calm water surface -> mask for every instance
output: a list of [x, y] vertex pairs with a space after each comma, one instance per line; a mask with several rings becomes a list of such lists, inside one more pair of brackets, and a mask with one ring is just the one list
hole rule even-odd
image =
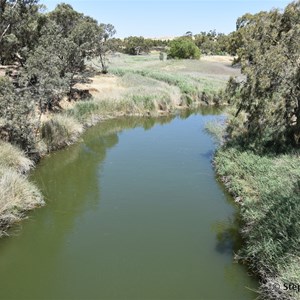
[[258, 288], [256, 281], [249, 277], [244, 267], [233, 262], [233, 254], [236, 228], [235, 223], [236, 211], [229, 198], [218, 183], [211, 165], [211, 158], [215, 146], [211, 138], [202, 130], [206, 121], [217, 117], [209, 114], [187, 115], [173, 118], [149, 119], [128, 119], [108, 121], [88, 130], [80, 143], [53, 154], [43, 160], [32, 175], [32, 180], [37, 183], [47, 199], [47, 206], [30, 214], [30, 218], [12, 232], [12, 237], [0, 241], [0, 299], [171, 299], [206, 299], [235, 300], [254, 299], [257, 295], [250, 290]]

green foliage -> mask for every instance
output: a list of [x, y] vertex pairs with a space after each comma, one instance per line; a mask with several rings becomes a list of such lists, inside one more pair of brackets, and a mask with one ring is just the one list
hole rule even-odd
[[223, 55], [227, 53], [228, 52], [229, 42], [229, 36], [226, 35], [221, 33], [216, 33], [215, 29], [208, 32], [202, 32], [194, 36], [195, 42], [195, 43], [199, 49], [200, 49], [202, 54], [211, 55]]
[[59, 34], [59, 29], [57, 25], [50, 21], [44, 29], [47, 30], [47, 34], [44, 34], [40, 39], [40, 45], [36, 47], [35, 51], [31, 53], [26, 63], [23, 78], [24, 85], [30, 84], [30, 89], [33, 98], [39, 105], [40, 112], [53, 109], [60, 97], [68, 91], [71, 83], [72, 74], [67, 72], [71, 67], [69, 63], [69, 56], [71, 51], [76, 48], [76, 44], [71, 44]]
[[68, 115], [73, 117], [82, 123], [84, 123], [86, 119], [92, 115], [97, 111], [99, 110], [99, 103], [96, 102], [91, 100], [91, 101], [77, 101], [73, 108], [67, 111], [67, 115]]
[[243, 40], [238, 52], [242, 66], [242, 72], [246, 78], [245, 82], [231, 80], [227, 88], [231, 96], [235, 96], [232, 102], [237, 106], [236, 117], [242, 112], [248, 115], [243, 125], [243, 129], [238, 135], [235, 124], [230, 124], [229, 129], [230, 136], [238, 136], [241, 142], [255, 149], [265, 149], [272, 148], [276, 151], [280, 151], [289, 146], [298, 146], [300, 142], [300, 90], [299, 81], [300, 77], [299, 66], [300, 53], [299, 49], [300, 39], [300, 1], [289, 4], [283, 13], [276, 10], [269, 12], [263, 12], [256, 15], [246, 15], [238, 20], [238, 33]]
[[191, 39], [187, 37], [181, 37], [170, 42], [169, 47], [170, 45], [170, 48], [168, 52], [168, 56], [171, 58], [188, 59], [199, 59], [200, 57], [200, 51], [199, 49]]
[[149, 77], [157, 80], [162, 81], [170, 85], [174, 85], [179, 87], [179, 88], [183, 94], [187, 94], [191, 96], [195, 99], [197, 98], [198, 93], [197, 84], [194, 83], [193, 80], [190, 81], [185, 77], [178, 75], [170, 74], [168, 73], [149, 70], [143, 69], [145, 70], [138, 70], [124, 69], [118, 68], [116, 69], [112, 69], [111, 72], [119, 76], [123, 76], [128, 73], [132, 73], [141, 75], [145, 77]]
[[31, 50], [34, 49], [40, 35], [40, 31], [45, 21], [45, 16], [40, 13], [41, 6], [37, 4], [38, 0], [21, 0], [17, 1], [1, 1], [0, 18], [0, 62], [3, 64], [8, 64], [17, 61], [22, 65], [24, 64]]
[[16, 90], [11, 82], [5, 78], [0, 78], [0, 139], [4, 140], [17, 145], [29, 153], [34, 148], [35, 136], [34, 137], [35, 125], [34, 103], [32, 100], [30, 95], [25, 91]]
[[218, 175], [222, 178], [227, 187], [241, 204], [241, 215], [243, 223], [242, 234], [245, 240], [244, 246], [238, 253], [237, 257], [242, 261], [247, 263], [253, 271], [257, 272], [262, 278], [263, 285], [261, 290], [268, 299], [284, 299], [288, 295], [276, 294], [271, 284], [279, 283], [283, 292], [283, 283], [290, 283], [292, 279], [297, 283], [300, 279], [300, 272], [295, 273], [295, 268], [299, 263], [300, 252], [299, 248], [300, 238], [299, 234], [300, 226], [299, 218], [300, 210], [299, 184], [300, 180], [300, 162], [298, 153], [274, 156], [260, 156], [250, 151], [243, 151], [233, 147], [223, 147], [218, 150], [214, 161]]
[[150, 50], [150, 45], [144, 37], [131, 36], [124, 39], [124, 52], [127, 54], [134, 55], [138, 55], [142, 53], [143, 52], [149, 52]]

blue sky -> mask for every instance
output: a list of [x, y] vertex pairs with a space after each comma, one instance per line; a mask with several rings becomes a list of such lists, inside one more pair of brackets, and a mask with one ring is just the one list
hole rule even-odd
[[103, 23], [110, 23], [114, 25], [117, 31], [116, 37], [124, 38], [131, 35], [149, 37], [179, 36], [190, 30], [194, 34], [203, 31], [208, 31], [215, 28], [217, 32], [229, 33], [235, 30], [235, 23], [237, 18], [247, 12], [252, 13], [256, 13], [262, 10], [270, 11], [273, 7], [282, 9], [292, 1], [280, 0], [233, 0], [229, 1], [223, 0], [189, 0], [185, 1], [179, 0], [134, 0], [130, 1], [124, 0], [66, 0], [62, 1], [52, 0], [40, 0], [40, 4], [45, 4], [49, 10], [53, 10], [57, 4], [63, 2], [71, 4], [74, 9], [92, 17]]

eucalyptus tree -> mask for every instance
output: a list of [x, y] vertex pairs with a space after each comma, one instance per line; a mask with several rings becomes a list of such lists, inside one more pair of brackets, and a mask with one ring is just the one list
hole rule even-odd
[[30, 51], [37, 45], [40, 35], [40, 31], [45, 21], [46, 17], [42, 12], [43, 6], [38, 4], [38, 0], [0, 0], [0, 53], [1, 63], [5, 64], [17, 61], [22, 65], [25, 63]]
[[98, 40], [96, 41], [97, 47], [96, 54], [99, 58], [100, 64], [101, 62], [102, 73], [105, 73], [104, 74], [108, 72], [108, 63], [107, 54], [114, 48], [110, 48], [114, 45], [113, 44], [109, 42], [114, 35], [115, 35], [116, 31], [113, 25], [109, 24], [105, 24], [101, 23], [99, 26], [99, 31]]
[[[246, 15], [238, 20], [238, 31], [241, 35], [242, 45], [238, 50], [242, 68], [242, 72], [246, 79], [242, 82], [231, 80], [227, 88], [230, 93], [235, 96], [235, 103], [237, 107], [236, 117], [243, 111], [247, 116], [243, 124], [243, 130], [237, 134], [243, 143], [255, 148], [262, 147], [274, 147], [277, 151], [288, 145], [299, 146], [300, 142], [300, 26], [300, 0], [288, 5], [282, 14], [279, 10], [273, 10], [269, 12], [264, 12], [254, 15]], [[233, 123], [229, 127], [229, 133], [233, 134], [236, 128]]]
[[35, 104], [29, 92], [25, 90], [16, 90], [11, 81], [4, 77], [0, 78], [0, 139], [16, 144], [27, 152], [31, 152], [34, 148], [36, 124], [35, 113]]
[[140, 52], [149, 52], [149, 46], [146, 41], [144, 37], [140, 36], [141, 37], [135, 36], [131, 36], [124, 39], [124, 48], [125, 46], [124, 52], [131, 55], [138, 55], [142, 53]]

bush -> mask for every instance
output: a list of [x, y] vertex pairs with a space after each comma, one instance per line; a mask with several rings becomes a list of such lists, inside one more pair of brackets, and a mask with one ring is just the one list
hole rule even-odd
[[199, 59], [201, 54], [199, 49], [191, 39], [185, 37], [183, 38], [179, 38], [174, 40], [170, 42], [170, 48], [168, 53], [168, 57], [170, 58], [189, 59]]

